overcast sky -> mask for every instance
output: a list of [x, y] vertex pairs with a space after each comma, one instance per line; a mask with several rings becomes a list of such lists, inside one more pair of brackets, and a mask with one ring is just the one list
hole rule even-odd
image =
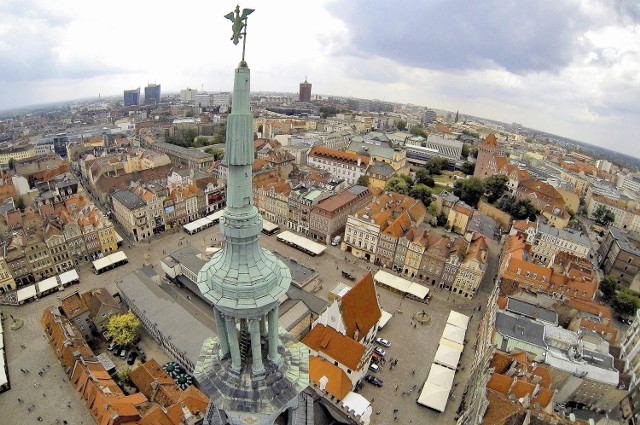
[[[299, 83], [308, 77], [314, 94], [340, 95], [416, 104], [520, 124], [610, 148], [640, 157], [640, 1], [636, 0], [393, 0], [326, 0], [320, 1], [276, 0], [240, 4], [257, 10], [249, 17], [246, 59], [252, 71], [252, 90], [297, 92]], [[1, 0], [0, 5], [0, 109], [99, 95], [112, 95], [153, 82], [161, 84], [164, 93], [189, 87], [211, 91], [231, 90], [234, 68], [240, 60], [241, 47], [231, 44], [231, 22], [222, 17], [237, 5], [227, 0], [187, 0], [179, 2], [64, 0]]]

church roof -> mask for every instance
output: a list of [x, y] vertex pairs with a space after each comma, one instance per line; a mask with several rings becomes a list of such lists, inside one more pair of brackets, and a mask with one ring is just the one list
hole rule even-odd
[[314, 351], [323, 353], [343, 365], [352, 370], [358, 370], [363, 356], [366, 350], [365, 346], [347, 336], [344, 335], [332, 328], [318, 323], [303, 339], [302, 342]]
[[359, 340], [365, 336], [377, 323], [381, 316], [381, 312], [379, 307], [372, 275], [369, 272], [350, 290], [341, 298], [340, 305], [342, 314], [346, 329], [347, 335], [355, 340]]

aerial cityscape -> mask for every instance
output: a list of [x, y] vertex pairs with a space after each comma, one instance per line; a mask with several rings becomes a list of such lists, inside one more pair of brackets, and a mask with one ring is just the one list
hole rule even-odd
[[[98, 18], [85, 3], [72, 1], [56, 7], [34, 0], [27, 6], [12, 1], [0, 6], [0, 62], [0, 351], [0, 424], [282, 425], [381, 424], [620, 425], [640, 422], [640, 145], [632, 143], [637, 127], [640, 60], [640, 10], [634, 2], [542, 2], [525, 6], [501, 2], [399, 2], [376, 4], [327, 0], [304, 6], [289, 0], [272, 5], [198, 2], [200, 9], [115, 3]], [[144, 15], [145, 23], [125, 19]]]

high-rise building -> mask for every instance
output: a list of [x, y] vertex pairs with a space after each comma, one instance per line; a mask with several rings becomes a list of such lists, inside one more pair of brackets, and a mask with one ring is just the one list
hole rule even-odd
[[145, 89], [145, 98], [144, 105], [156, 105], [160, 103], [161, 91], [161, 84], [149, 84]]
[[425, 111], [423, 119], [423, 124], [427, 124], [431, 123], [435, 121], [437, 117], [436, 111], [427, 108]]
[[299, 94], [299, 101], [302, 102], [310, 102], [311, 98], [311, 92], [312, 84], [308, 82], [306, 78], [304, 82], [300, 83]]
[[272, 425], [280, 415], [289, 417], [284, 423], [293, 423], [302, 392], [309, 384], [309, 351], [304, 344], [290, 340], [279, 330], [278, 315], [280, 301], [290, 285], [292, 278], [289, 268], [272, 253], [260, 246], [259, 241], [264, 221], [253, 203], [252, 178], [252, 165], [254, 161], [253, 116], [250, 107], [250, 71], [244, 59], [235, 71], [232, 111], [228, 117], [225, 160], [228, 166], [227, 189], [227, 203], [221, 223], [223, 246], [198, 273], [198, 289], [212, 302], [218, 335], [206, 340], [194, 371], [200, 389], [211, 398], [205, 417], [205, 424], [249, 424]]
[[140, 99], [140, 88], [138, 87], [137, 89], [127, 90], [124, 91], [124, 106], [126, 107], [139, 105]]

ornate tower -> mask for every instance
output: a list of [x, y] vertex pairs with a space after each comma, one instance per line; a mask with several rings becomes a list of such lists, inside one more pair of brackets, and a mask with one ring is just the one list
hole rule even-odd
[[[210, 396], [206, 424], [273, 424], [277, 417], [287, 410], [297, 408], [299, 394], [308, 384], [308, 351], [303, 344], [290, 341], [280, 331], [278, 323], [278, 307], [291, 282], [290, 270], [269, 251], [260, 247], [259, 242], [263, 220], [253, 203], [252, 182], [252, 164], [254, 160], [253, 125], [250, 107], [250, 71], [244, 59], [244, 45], [243, 58], [236, 70], [232, 102], [232, 111], [227, 120], [226, 148], [225, 159], [228, 164], [227, 205], [220, 223], [223, 237], [223, 249], [217, 252], [198, 274], [198, 286], [203, 295], [213, 302], [218, 336], [206, 339], [195, 369], [195, 376], [202, 390]], [[246, 18], [253, 10], [236, 8], [236, 12], [225, 16], [233, 21], [234, 43], [243, 37], [246, 43]]]

